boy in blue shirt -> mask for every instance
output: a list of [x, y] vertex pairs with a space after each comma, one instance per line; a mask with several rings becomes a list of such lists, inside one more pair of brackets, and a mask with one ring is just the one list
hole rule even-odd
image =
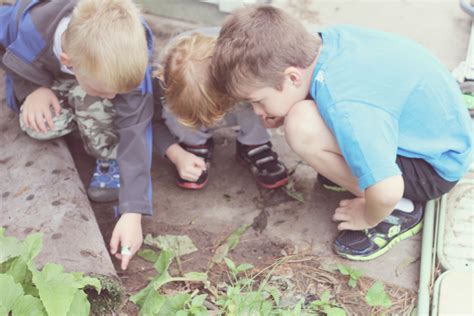
[[285, 136], [291, 148], [320, 174], [353, 193], [355, 198], [341, 201], [333, 216], [341, 232], [334, 242], [334, 249], [341, 256], [354, 260], [370, 260], [384, 253], [396, 243], [417, 233], [421, 228], [424, 201], [436, 198], [449, 191], [466, 172], [472, 157], [472, 127], [459, 88], [449, 73], [433, 55], [414, 42], [395, 35], [351, 26], [330, 27], [313, 34], [309, 32], [296, 20], [279, 9], [268, 6], [254, 6], [234, 12], [224, 23], [217, 42], [213, 59], [213, 76], [220, 91], [234, 98], [251, 101], [255, 112], [270, 124], [277, 125], [284, 117]]

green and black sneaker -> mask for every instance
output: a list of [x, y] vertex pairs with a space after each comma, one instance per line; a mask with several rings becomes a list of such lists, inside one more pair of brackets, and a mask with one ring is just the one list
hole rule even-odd
[[317, 180], [322, 186], [324, 188], [331, 191], [338, 192], [346, 192], [347, 190], [325, 177], [321, 174], [318, 173], [317, 176]]
[[386, 219], [373, 228], [366, 229], [362, 231], [352, 231], [346, 230], [341, 232], [334, 242], [334, 249], [337, 254], [348, 259], [358, 261], [366, 261], [374, 259], [383, 254], [399, 242], [416, 234], [422, 229], [423, 208], [421, 203], [414, 203], [415, 209], [409, 213], [398, 210], [394, 210]]

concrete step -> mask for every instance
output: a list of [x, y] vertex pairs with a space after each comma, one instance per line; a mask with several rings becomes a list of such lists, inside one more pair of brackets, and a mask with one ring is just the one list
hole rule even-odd
[[0, 227], [6, 227], [6, 235], [23, 239], [29, 234], [35, 232], [43, 232], [43, 249], [36, 260], [38, 268], [47, 263], [62, 264], [67, 272], [75, 271], [100, 277], [105, 281], [103, 285], [110, 290], [103, 291], [101, 300], [118, 303], [121, 289], [120, 283], [109, 255], [83, 186], [80, 180], [71, 155], [63, 139], [43, 142], [32, 139], [20, 130], [18, 116], [2, 102], [0, 109], [0, 180]]

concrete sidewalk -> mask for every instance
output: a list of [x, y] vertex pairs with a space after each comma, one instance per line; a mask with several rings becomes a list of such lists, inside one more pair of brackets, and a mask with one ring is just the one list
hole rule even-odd
[[115, 278], [116, 274], [100, 233], [98, 226], [71, 156], [63, 139], [46, 142], [41, 142], [30, 138], [20, 130], [17, 115], [3, 104], [0, 107], [0, 145], [2, 149], [0, 155], [0, 226], [7, 227], [6, 235], [15, 236], [22, 239], [32, 232], [44, 232], [44, 247], [37, 260], [40, 266], [48, 262], [63, 264], [66, 270], [97, 274]]

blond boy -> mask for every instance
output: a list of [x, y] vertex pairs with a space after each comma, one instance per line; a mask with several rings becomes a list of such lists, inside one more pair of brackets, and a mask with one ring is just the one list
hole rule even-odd
[[177, 167], [177, 185], [186, 189], [202, 189], [208, 182], [210, 162], [214, 145], [212, 137], [216, 129], [227, 126], [239, 126], [236, 142], [236, 158], [244, 165], [250, 169], [257, 183], [264, 188], [273, 189], [283, 186], [288, 182], [287, 170], [273, 150], [269, 134], [258, 117], [253, 112], [249, 104], [242, 104], [229, 111], [224, 111], [232, 101], [217, 92], [210, 79], [210, 65], [215, 41], [219, 28], [203, 28], [184, 33], [171, 40], [163, 51], [162, 66], [162, 77], [155, 79], [155, 105], [173, 136], [165, 137], [164, 129], [155, 124], [155, 128], [161, 130], [156, 132], [156, 140], [161, 153], [166, 155]]
[[[88, 191], [89, 198], [96, 201], [111, 201], [119, 198], [119, 211], [121, 216], [114, 230], [110, 245], [112, 253], [122, 260], [122, 269], [126, 268], [131, 257], [142, 244], [141, 214], [151, 214], [152, 208], [149, 193], [150, 158], [147, 132], [153, 111], [151, 82], [148, 64], [151, 48], [151, 33], [142, 21], [137, 7], [129, 0], [32, 1], [19, 0], [12, 6], [0, 6], [1, 25], [0, 34], [1, 65], [6, 71], [7, 82], [6, 89], [8, 105], [14, 110], [20, 112], [20, 126], [27, 134], [35, 139], [46, 140], [65, 135], [78, 127], [86, 151], [98, 160]], [[122, 247], [122, 253], [116, 253], [120, 243]]]
[[319, 33], [309, 33], [298, 21], [281, 10], [268, 6], [255, 6], [236, 11], [225, 21], [218, 38], [212, 63], [215, 85], [221, 92], [235, 98], [251, 102], [255, 112], [265, 118], [284, 118], [285, 136], [292, 149], [319, 173], [353, 193], [355, 198], [341, 201], [333, 216], [341, 232], [334, 242], [334, 249], [340, 256], [355, 260], [370, 260], [384, 253], [396, 243], [418, 232], [421, 228], [424, 202], [448, 192], [465, 173], [472, 158], [472, 132], [470, 119], [463, 103], [459, 89], [449, 73], [433, 55], [416, 43], [395, 35], [352, 26], [337, 26], [321, 29]]

